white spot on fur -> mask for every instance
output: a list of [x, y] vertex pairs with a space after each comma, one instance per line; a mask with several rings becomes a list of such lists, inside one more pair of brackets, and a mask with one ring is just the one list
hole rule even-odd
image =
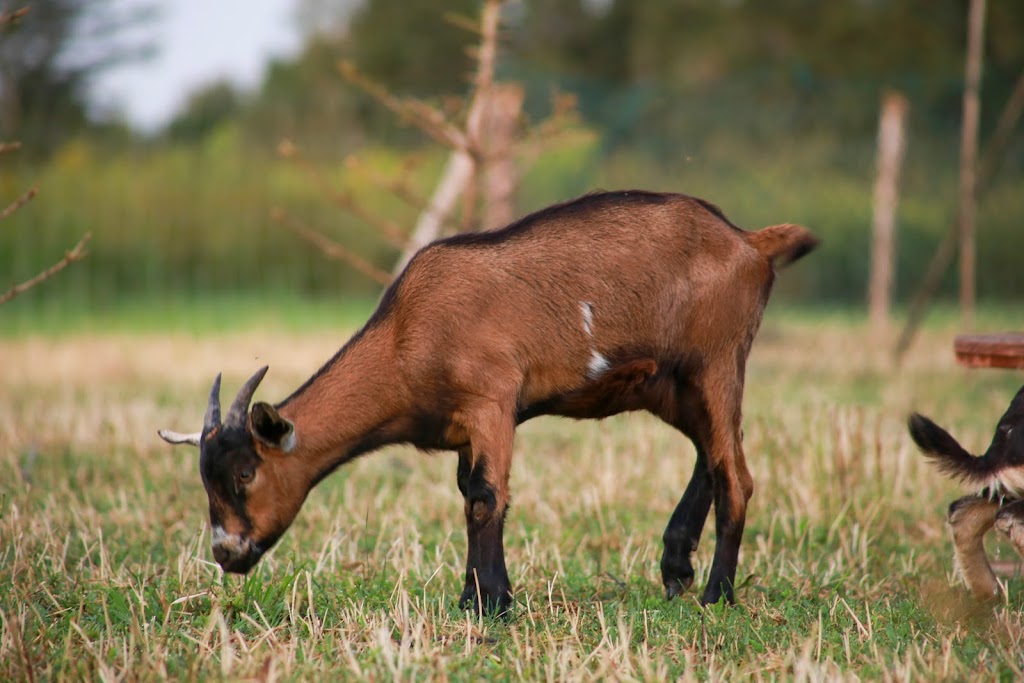
[[585, 332], [589, 337], [593, 337], [592, 325], [593, 319], [592, 303], [581, 300], [580, 305], [583, 318], [583, 328]]
[[243, 539], [236, 534], [231, 534], [225, 531], [223, 527], [216, 525], [212, 527], [212, 537], [211, 539], [213, 547], [225, 547], [234, 550], [236, 550], [244, 545]]
[[586, 371], [587, 376], [591, 379], [595, 379], [608, 370], [610, 366], [608, 359], [603, 356], [593, 345], [594, 336], [593, 331], [593, 306], [591, 302], [583, 301], [579, 301], [582, 315], [582, 320], [584, 332], [591, 338], [591, 352]]
[[590, 359], [587, 368], [587, 374], [591, 379], [595, 379], [608, 370], [610, 366], [609, 360], [594, 349], [592, 349]]

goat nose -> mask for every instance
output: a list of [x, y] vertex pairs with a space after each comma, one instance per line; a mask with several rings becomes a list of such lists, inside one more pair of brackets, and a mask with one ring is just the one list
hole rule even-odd
[[231, 550], [226, 545], [218, 544], [212, 547], [213, 554], [215, 559], [222, 568], [231, 562], [232, 556]]

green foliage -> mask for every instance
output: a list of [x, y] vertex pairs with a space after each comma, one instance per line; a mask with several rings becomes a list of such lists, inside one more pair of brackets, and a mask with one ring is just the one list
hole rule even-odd
[[[725, 129], [735, 136], [762, 135], [764, 131], [790, 136], [811, 129], [873, 137], [877, 116], [877, 97], [885, 87], [898, 87], [909, 95], [915, 107], [929, 114], [917, 120], [930, 135], [947, 129], [959, 119], [964, 33], [964, 3], [953, 0], [895, 0], [890, 2], [782, 0], [778, 2], [679, 2], [675, 0], [584, 2], [577, 0], [548, 0], [525, 4], [509, 30], [512, 72], [529, 80], [555, 80], [580, 93], [583, 114], [603, 131], [631, 130], [629, 137], [616, 136], [612, 142], [696, 145], [705, 134]], [[1021, 3], [990, 3], [991, 37], [987, 45], [983, 111], [992, 118], [1004, 101], [1024, 62], [1024, 38], [1009, 26], [1022, 26], [1024, 14]], [[623, 104], [631, 111], [628, 125], [623, 125]]]
[[[64, 147], [49, 165], [0, 166], [0, 195], [15, 196], [33, 183], [42, 189], [38, 198], [13, 216], [0, 231], [0, 273], [10, 282], [22, 281], [55, 260], [87, 230], [94, 233], [90, 256], [43, 288], [29, 292], [4, 309], [4, 316], [32, 315], [57, 298], [77, 303], [96, 314], [122, 300], [198, 299], [217, 293], [245, 293], [256, 298], [297, 295], [328, 301], [373, 298], [380, 289], [348, 266], [332, 261], [270, 219], [275, 206], [388, 271], [398, 252], [373, 229], [333, 203], [294, 166], [251, 145], [235, 125], [224, 124], [214, 129], [199, 146], [155, 147], [139, 153], [108, 153], [81, 139]], [[777, 297], [804, 302], [860, 302], [866, 289], [873, 168], [872, 150], [862, 150], [859, 157], [844, 153], [850, 147], [830, 136], [816, 135], [790, 141], [782, 154], [773, 146], [757, 150], [724, 134], [706, 139], [704, 154], [665, 160], [636, 151], [603, 152], [598, 136], [583, 130], [550, 147], [526, 175], [518, 200], [520, 214], [596, 189], [641, 188], [684, 192], [716, 202], [735, 223], [749, 229], [786, 221], [804, 223], [823, 239], [819, 250], [778, 278]], [[920, 280], [933, 251], [954, 214], [955, 165], [951, 161], [941, 166], [911, 141], [899, 218], [897, 299], [905, 301]], [[1020, 175], [1010, 172], [985, 196], [979, 218], [979, 292], [984, 300], [1020, 301], [1019, 264], [1024, 197], [1018, 190]], [[390, 178], [398, 175], [404, 156], [398, 151], [379, 147], [362, 149], [358, 168], [324, 160], [314, 164], [337, 192], [350, 194], [364, 207], [408, 230], [412, 227], [418, 211], [369, 181], [362, 168]], [[444, 160], [441, 151], [423, 157], [411, 180], [420, 195], [430, 194]], [[956, 277], [950, 272], [942, 294], [952, 295]]]
[[352, 58], [369, 76], [382, 81], [399, 92], [417, 95], [436, 96], [463, 92], [470, 81], [474, 64], [466, 50], [477, 42], [476, 35], [445, 20], [446, 14], [460, 15], [475, 23], [480, 3], [476, 0], [373, 0], [364, 4], [352, 18], [348, 39]]
[[200, 141], [221, 125], [232, 122], [238, 115], [241, 109], [240, 95], [231, 83], [226, 81], [218, 81], [193, 92], [189, 97], [182, 111], [167, 125], [166, 134], [171, 141], [188, 143]]

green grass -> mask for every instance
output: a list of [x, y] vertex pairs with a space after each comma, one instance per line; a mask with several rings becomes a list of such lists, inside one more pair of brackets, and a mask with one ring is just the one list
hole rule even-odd
[[47, 299], [44, 295], [34, 300], [15, 299], [0, 310], [0, 338], [19, 338], [27, 335], [58, 336], [104, 332], [139, 333], [169, 331], [203, 334], [245, 329], [274, 329], [294, 331], [325, 330], [354, 330], [365, 321], [376, 305], [376, 300], [369, 295], [328, 298], [278, 293], [263, 295], [223, 293], [202, 296], [181, 293], [164, 297], [124, 295], [115, 302], [100, 304], [82, 302], [66, 297]]
[[[268, 319], [260, 302], [220, 302], [193, 311], [191, 329], [160, 328], [163, 314], [127, 307], [105, 324], [54, 323], [46, 335], [25, 327], [0, 339], [6, 366], [0, 377], [0, 585], [0, 680], [164, 679], [563, 680], [1019, 680], [1024, 674], [1024, 580], [1008, 578], [1006, 595], [994, 607], [975, 604], [953, 576], [943, 511], [962, 490], [930, 469], [908, 441], [903, 422], [908, 409], [921, 410], [952, 430], [969, 449], [980, 450], [1021, 379], [1020, 372], [963, 370], [954, 365], [950, 346], [956, 320], [938, 314], [898, 372], [857, 315], [770, 308], [750, 362], [745, 403], [745, 448], [756, 485], [740, 559], [738, 605], [701, 610], [695, 602], [709, 571], [715, 526], [709, 524], [696, 556], [699, 584], [681, 599], [664, 602], [658, 567], [661, 532], [688, 478], [695, 456], [686, 440], [651, 418], [635, 414], [592, 424], [541, 418], [519, 429], [505, 546], [517, 604], [509, 622], [476, 618], [457, 609], [466, 543], [453, 457], [390, 448], [340, 469], [313, 492], [291, 530], [248, 578], [225, 576], [212, 561], [203, 492], [194, 449], [166, 447], [154, 434], [162, 426], [186, 429], [200, 421], [210, 380], [221, 369], [229, 393], [263, 360], [272, 366], [259, 396], [278, 399], [320, 366], [366, 313], [366, 305], [339, 310], [299, 305]], [[1011, 312], [991, 310], [981, 320], [993, 329], [1015, 326]], [[1002, 560], [1014, 557], [1010, 546], [993, 537], [989, 549]], [[271, 300], [267, 308], [288, 309], [284, 300]]]

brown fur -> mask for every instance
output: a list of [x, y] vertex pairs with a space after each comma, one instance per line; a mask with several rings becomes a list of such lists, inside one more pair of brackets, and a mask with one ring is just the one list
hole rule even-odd
[[663, 579], [670, 598], [693, 577], [689, 558], [713, 498], [720, 537], [704, 602], [732, 599], [738, 549], [753, 482], [746, 465], [739, 432], [745, 363], [771, 289], [774, 264], [796, 259], [817, 243], [806, 229], [788, 223], [750, 234], [729, 223], [716, 207], [685, 195], [621, 192], [592, 195], [538, 212], [503, 230], [441, 241], [422, 249], [388, 291], [367, 326], [299, 390], [278, 406], [256, 405], [267, 425], [293, 424], [295, 438], [289, 453], [253, 428], [255, 450], [262, 463], [247, 490], [245, 508], [253, 539], [276, 539], [293, 520], [308, 491], [326, 474], [353, 457], [388, 443], [403, 442], [425, 449], [457, 450], [470, 542], [464, 603], [481, 596], [488, 607], [507, 608], [510, 598], [500, 531], [511, 496], [508, 488], [515, 426], [542, 413], [594, 419], [629, 410], [646, 409], [688, 435], [698, 447], [697, 484], [690, 484], [666, 533]]
[[998, 592], [998, 583], [987, 557], [984, 546], [984, 536], [993, 527], [999, 507], [998, 502], [982, 497], [974, 496], [958, 500], [951, 506], [948, 518], [948, 523], [954, 546], [954, 561], [956, 569], [970, 590], [978, 597], [984, 599], [992, 599]]

